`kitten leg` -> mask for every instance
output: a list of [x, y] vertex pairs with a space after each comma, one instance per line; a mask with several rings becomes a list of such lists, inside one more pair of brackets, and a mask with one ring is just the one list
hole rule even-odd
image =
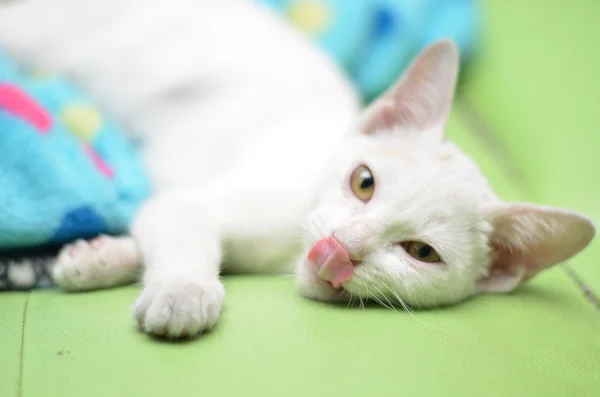
[[131, 237], [117, 237], [101, 236], [88, 242], [81, 240], [64, 247], [58, 255], [52, 270], [54, 282], [65, 290], [74, 291], [80, 291], [104, 288], [131, 283], [139, 278], [141, 267], [141, 254], [137, 242]]
[[183, 192], [179, 195], [171, 195], [153, 198], [142, 207], [133, 223], [132, 232], [140, 244], [143, 254], [146, 268], [143, 280], [144, 288], [135, 305], [134, 314], [141, 329], [150, 334], [174, 338], [187, 336], [191, 337], [214, 327], [219, 317], [225, 297], [225, 290], [219, 278], [221, 251], [217, 221], [211, 212], [209, 203], [201, 196]]

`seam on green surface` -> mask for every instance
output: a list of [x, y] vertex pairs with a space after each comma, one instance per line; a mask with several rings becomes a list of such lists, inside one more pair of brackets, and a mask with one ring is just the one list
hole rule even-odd
[[[527, 185], [519, 168], [516, 161], [511, 156], [509, 151], [495, 132], [466, 95], [458, 94], [455, 100], [455, 107], [458, 116], [469, 128], [467, 130], [472, 132], [489, 151], [490, 155], [494, 157], [502, 169], [504, 169], [515, 184], [518, 190], [525, 193], [524, 189]], [[563, 263], [562, 267], [568, 277], [575, 285], [578, 290], [583, 294], [586, 299], [596, 310], [600, 312], [600, 299], [598, 294], [594, 293], [589, 285], [585, 283], [567, 263]]]
[[19, 355], [19, 365], [17, 382], [17, 397], [22, 397], [22, 391], [23, 369], [24, 365], [23, 364], [24, 341], [25, 339], [25, 329], [28, 307], [29, 301], [32, 293], [28, 293], [24, 305], [22, 317], [21, 333], [21, 337]]
[[589, 301], [596, 310], [596, 311], [600, 312], [600, 299], [596, 293], [592, 290], [590, 286], [583, 281], [578, 275], [567, 263], [563, 263], [562, 267], [566, 274], [582, 293], [588, 302]]
[[491, 155], [506, 173], [519, 191], [524, 192], [524, 187], [527, 186], [523, 177], [524, 173], [519, 168], [516, 161], [512, 157], [509, 151], [490, 125], [482, 116], [466, 95], [458, 93], [454, 102], [454, 108], [458, 117], [469, 127], [468, 131], [473, 132], [475, 137], [478, 138], [482, 145], [488, 149]]

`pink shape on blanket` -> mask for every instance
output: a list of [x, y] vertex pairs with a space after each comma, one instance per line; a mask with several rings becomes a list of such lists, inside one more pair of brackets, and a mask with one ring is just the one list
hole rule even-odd
[[84, 144], [83, 146], [84, 150], [88, 156], [94, 164], [97, 170], [105, 177], [109, 179], [113, 177], [115, 173], [113, 169], [105, 162], [91, 146]]
[[10, 113], [27, 121], [42, 133], [47, 134], [52, 127], [52, 119], [46, 109], [41, 106], [38, 102], [25, 92], [14, 85], [4, 83], [0, 85], [0, 109], [3, 108]]

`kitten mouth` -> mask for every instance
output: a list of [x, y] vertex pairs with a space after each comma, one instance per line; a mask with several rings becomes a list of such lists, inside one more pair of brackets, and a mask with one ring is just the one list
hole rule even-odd
[[352, 277], [356, 261], [352, 261], [344, 248], [332, 237], [328, 237], [320, 240], [312, 247], [308, 254], [308, 259], [313, 265], [317, 276], [331, 284], [334, 288], [339, 289], [343, 283]]

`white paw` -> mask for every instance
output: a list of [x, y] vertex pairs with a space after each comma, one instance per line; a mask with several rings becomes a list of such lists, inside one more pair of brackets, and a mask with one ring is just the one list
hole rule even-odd
[[225, 297], [225, 291], [221, 282], [217, 279], [201, 283], [187, 282], [161, 282], [148, 284], [142, 292], [135, 305], [134, 314], [139, 325], [146, 333], [162, 337], [176, 338], [183, 337], [194, 337], [200, 333], [212, 329], [215, 325], [219, 317]]
[[136, 262], [140, 258], [134, 258], [135, 254], [131, 243], [124, 239], [115, 238], [106, 236], [101, 236], [91, 241], [79, 240], [63, 248], [59, 254], [53, 267], [52, 272], [55, 283], [64, 289], [73, 291], [94, 289], [116, 285], [128, 281], [134, 281], [136, 275], [135, 273], [141, 265]]

